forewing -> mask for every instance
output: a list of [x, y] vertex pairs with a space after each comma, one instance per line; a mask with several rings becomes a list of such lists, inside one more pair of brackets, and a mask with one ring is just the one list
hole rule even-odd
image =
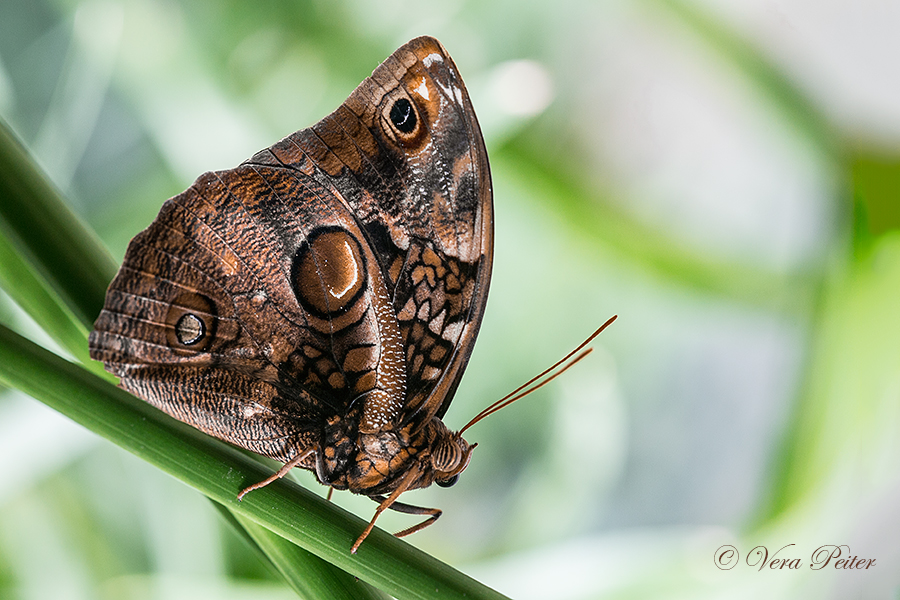
[[375, 253], [400, 326], [406, 364], [407, 399], [404, 419], [417, 418], [424, 423], [433, 415], [442, 416], [453, 395], [473, 347], [486, 302], [493, 252], [493, 205], [488, 160], [481, 133], [465, 87], [454, 64], [440, 43], [431, 38], [417, 38], [399, 49], [365, 80], [339, 109], [313, 127], [294, 134], [250, 159], [252, 164], [283, 165], [315, 178], [347, 203]]

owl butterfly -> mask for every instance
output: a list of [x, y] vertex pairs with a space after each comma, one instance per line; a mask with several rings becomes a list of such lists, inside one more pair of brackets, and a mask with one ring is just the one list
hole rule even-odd
[[352, 548], [354, 553], [385, 508], [430, 517], [397, 535], [409, 534], [435, 521], [442, 511], [396, 503], [401, 492], [436, 484], [450, 486], [468, 463], [473, 447], [441, 422], [472, 351], [486, 303], [493, 252], [493, 205], [487, 153], [468, 94], [451, 58], [437, 40], [421, 36], [400, 48], [363, 81], [337, 110], [310, 128], [294, 133], [235, 168], [201, 175], [190, 188], [166, 202], [154, 222], [132, 240], [90, 338], [91, 356], [120, 378], [120, 386], [170, 415], [224, 441], [285, 463], [278, 473], [241, 493], [266, 485], [295, 467], [311, 470], [325, 486], [368, 496], [380, 503], [371, 522]]

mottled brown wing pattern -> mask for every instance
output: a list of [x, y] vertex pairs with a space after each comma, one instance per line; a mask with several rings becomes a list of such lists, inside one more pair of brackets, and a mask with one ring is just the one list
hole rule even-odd
[[[348, 202], [375, 250], [403, 335], [407, 372], [406, 418], [423, 419], [444, 414], [470, 355], [485, 306], [493, 252], [491, 185], [486, 150], [466, 91], [451, 59], [436, 40], [422, 37], [407, 44], [375, 70], [339, 109], [311, 128], [296, 133], [250, 159], [251, 163], [284, 165], [310, 175]], [[408, 101], [412, 124], [406, 133], [389, 122], [398, 99]]]
[[[402, 475], [411, 454], [404, 449], [383, 475], [367, 458], [363, 437], [406, 427], [406, 437], [446, 410], [470, 355], [485, 306], [492, 259], [492, 201], [487, 155], [468, 95], [451, 59], [436, 40], [420, 37], [399, 49], [372, 73], [336, 111], [312, 127], [293, 134], [234, 169], [204, 174], [187, 190], [166, 202], [154, 223], [132, 241], [91, 337], [91, 355], [121, 378], [121, 386], [172, 415], [226, 441], [285, 462], [305, 455], [301, 467], [315, 469], [324, 483], [390, 491]], [[434, 476], [416, 466], [402, 489], [428, 484]], [[420, 445], [446, 435], [433, 427], [416, 438]], [[361, 436], [357, 450], [346, 450], [350, 433]], [[341, 420], [353, 419], [353, 428], [330, 426]], [[346, 462], [355, 451], [361, 455], [355, 467]]]
[[[317, 440], [321, 420], [345, 410], [351, 398], [374, 387], [385, 364], [375, 303], [386, 304], [387, 293], [377, 271], [365, 271], [365, 263], [374, 264], [374, 256], [360, 247], [351, 234], [362, 236], [343, 205], [300, 174], [279, 170], [242, 167], [234, 170], [204, 175], [189, 190], [167, 202], [155, 223], [132, 241], [119, 275], [109, 289], [107, 305], [97, 322], [91, 339], [92, 353], [122, 379], [122, 386], [175, 416], [223, 439], [280, 460], [288, 460]], [[312, 285], [298, 286], [305, 266], [330, 247], [329, 241], [354, 243], [348, 264], [359, 278], [342, 311], [323, 306], [318, 271]], [[189, 339], [199, 330], [181, 322], [187, 317], [198, 319], [203, 339]]]

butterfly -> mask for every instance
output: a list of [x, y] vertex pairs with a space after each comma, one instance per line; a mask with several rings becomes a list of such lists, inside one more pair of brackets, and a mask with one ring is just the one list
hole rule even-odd
[[425, 520], [396, 534], [403, 537], [436, 522], [442, 511], [397, 502], [403, 492], [432, 485], [451, 486], [468, 464], [474, 447], [461, 436], [471, 425], [550, 381], [588, 354], [584, 348], [614, 317], [559, 362], [477, 415], [459, 431], [450, 431], [442, 421], [471, 355], [485, 309], [493, 259], [493, 200], [488, 155], [468, 93], [450, 56], [436, 39], [420, 36], [393, 52], [332, 114], [251, 157], [236, 168], [203, 174], [186, 191], [166, 201], [153, 223], [131, 241], [89, 339], [91, 356], [120, 378], [119, 386], [177, 419], [219, 439], [285, 464], [274, 475], [243, 490], [238, 498], [281, 477], [296, 466], [313, 472], [322, 485], [370, 497], [380, 505], [350, 551], [355, 553], [385, 509], [426, 516]]
[[380, 503], [374, 518], [353, 547], [354, 553], [386, 507], [430, 516], [426, 521], [397, 535], [408, 534], [434, 522], [442, 512], [396, 503], [401, 492], [431, 485], [451, 485], [468, 463], [473, 447], [442, 422], [473, 349], [486, 304], [493, 256], [493, 201], [488, 156], [469, 96], [455, 64], [438, 40], [420, 36], [398, 49], [367, 77], [338, 109], [311, 127], [292, 134], [233, 169], [203, 174], [184, 192], [166, 201], [153, 223], [131, 241], [90, 337], [90, 354], [120, 379], [120, 386], [172, 416], [215, 437], [286, 464], [276, 475], [243, 491], [240, 497], [298, 467], [312, 471], [325, 486], [371, 497]]

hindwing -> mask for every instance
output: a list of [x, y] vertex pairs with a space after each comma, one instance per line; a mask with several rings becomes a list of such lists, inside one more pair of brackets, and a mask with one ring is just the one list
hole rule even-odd
[[121, 378], [121, 386], [172, 415], [226, 441], [286, 462], [319, 442], [322, 423], [335, 416], [357, 415], [361, 432], [442, 416], [454, 393], [473, 346], [486, 301], [492, 258], [492, 198], [486, 152], [468, 95], [452, 61], [437, 40], [419, 37], [399, 49], [369, 76], [336, 111], [312, 127], [294, 133], [234, 169], [203, 174], [189, 189], [166, 202], [155, 221], [132, 241], [90, 338], [92, 356]]

